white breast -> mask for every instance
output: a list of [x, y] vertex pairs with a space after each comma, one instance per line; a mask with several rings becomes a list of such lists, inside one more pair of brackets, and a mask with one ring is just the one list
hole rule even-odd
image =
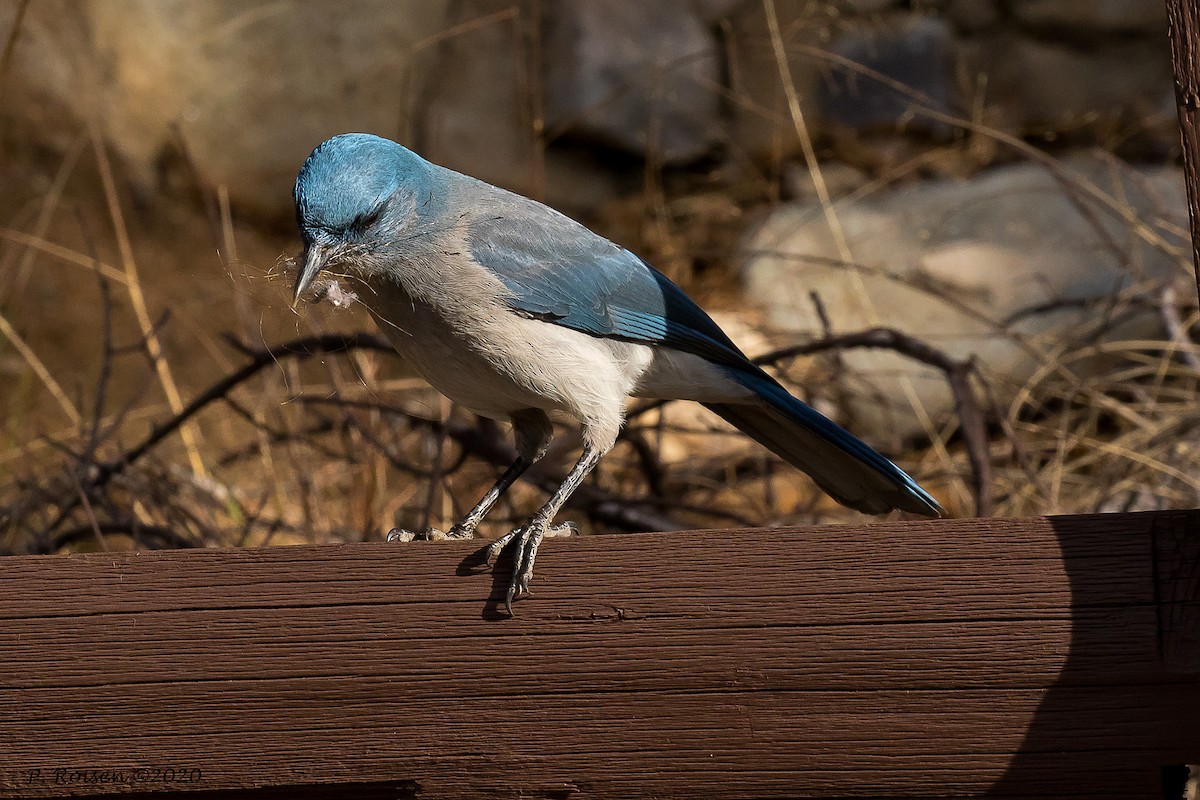
[[429, 301], [415, 299], [395, 283], [373, 281], [359, 294], [399, 353], [415, 367], [432, 386], [458, 404], [487, 417], [505, 419], [516, 410], [531, 408], [564, 412], [583, 423], [585, 437], [600, 444], [616, 435], [622, 421], [625, 401], [654, 358], [649, 347], [593, 337], [549, 322], [521, 317], [498, 301], [499, 287], [463, 286], [462, 291]]

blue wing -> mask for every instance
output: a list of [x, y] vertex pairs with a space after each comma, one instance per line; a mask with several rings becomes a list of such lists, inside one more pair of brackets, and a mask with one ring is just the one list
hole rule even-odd
[[470, 222], [470, 240], [473, 259], [493, 272], [511, 292], [510, 305], [518, 312], [592, 335], [670, 347], [738, 368], [750, 367], [748, 360], [713, 320], [675, 284], [634, 255], [548, 208], [523, 204], [520, 220], [497, 215]]
[[629, 252], [546, 207], [512, 195], [519, 216], [480, 216], [470, 222], [469, 238], [473, 259], [496, 275], [511, 293], [509, 303], [516, 312], [596, 336], [674, 348], [731, 368], [728, 374], [756, 394], [762, 404], [709, 404], [710, 408], [753, 438], [811, 476], [839, 502], [869, 513], [881, 513], [896, 508], [936, 517], [941, 507], [902, 470], [844, 429], [794, 397], [746, 357], [708, 315], [667, 278]]

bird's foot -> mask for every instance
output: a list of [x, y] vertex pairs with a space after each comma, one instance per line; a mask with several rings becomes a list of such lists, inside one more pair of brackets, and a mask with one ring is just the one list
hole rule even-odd
[[437, 541], [459, 539], [468, 539], [473, 537], [474, 530], [460, 525], [455, 525], [448, 531], [444, 532], [438, 529], [430, 527], [422, 531], [412, 531], [400, 528], [392, 528], [386, 536], [386, 542]]
[[538, 548], [542, 539], [546, 537], [571, 536], [578, 534], [577, 524], [567, 521], [554, 526], [536, 517], [527, 524], [513, 530], [493, 542], [487, 550], [486, 559], [487, 563], [494, 563], [501, 552], [515, 540], [512, 577], [505, 601], [505, 608], [509, 616], [513, 616], [512, 603], [515, 599], [531, 596], [528, 589]]

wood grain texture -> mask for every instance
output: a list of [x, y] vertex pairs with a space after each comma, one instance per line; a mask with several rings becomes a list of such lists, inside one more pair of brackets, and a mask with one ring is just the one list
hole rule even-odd
[[462, 571], [478, 543], [456, 542], [28, 557], [0, 559], [0, 796], [20, 798], [138, 793], [147, 797], [462, 797], [629, 798], [652, 797], [1161, 797], [1162, 767], [1200, 761], [1200, 683], [1165, 664], [1180, 610], [1194, 586], [1186, 560], [1200, 511], [1033, 519], [908, 522], [865, 526], [587, 537], [544, 544], [532, 598], [509, 620], [494, 609], [508, 575]]
[[1155, 546], [1157, 599], [1164, 665], [1168, 671], [1184, 674], [1200, 674], [1200, 538], [1194, 525], [1180, 517], [1165, 517], [1157, 520], [1153, 528]]

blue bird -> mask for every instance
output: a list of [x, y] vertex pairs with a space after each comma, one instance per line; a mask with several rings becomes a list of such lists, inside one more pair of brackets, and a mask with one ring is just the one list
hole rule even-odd
[[547, 206], [429, 162], [395, 142], [368, 134], [343, 134], [318, 145], [299, 172], [293, 195], [304, 248], [294, 293], [297, 302], [321, 272], [330, 269], [350, 281], [397, 351], [446, 397], [484, 417], [512, 422], [518, 457], [472, 510], [445, 535], [468, 539], [505, 490], [546, 452], [553, 431], [548, 412], [564, 412], [582, 425], [583, 454], [545, 505], [525, 524], [491, 544], [489, 561], [515, 540], [514, 569], [505, 604], [511, 615], [513, 600], [527, 593], [539, 544], [546, 535], [571, 531], [574, 524], [552, 522], [563, 504], [616, 441], [628, 397], [697, 400], [811, 478], [839, 503], [873, 515], [898, 509], [926, 516], [940, 516], [941, 506], [891, 461], [795, 397], [745, 356], [707, 314], [667, 278], [634, 255]]

